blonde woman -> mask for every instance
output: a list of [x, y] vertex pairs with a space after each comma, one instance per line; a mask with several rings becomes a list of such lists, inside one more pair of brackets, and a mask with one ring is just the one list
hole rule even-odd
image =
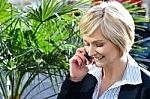
[[70, 68], [70, 72], [68, 76], [62, 85], [61, 90], [57, 98], [58, 99], [150, 99], [150, 72], [138, 66], [135, 60], [128, 54], [130, 50], [134, 41], [135, 32], [134, 34], [135, 26], [132, 17], [129, 13], [121, 4], [116, 1], [111, 1], [109, 2], [103, 2], [99, 5], [93, 7], [89, 9], [81, 19], [80, 24], [80, 29], [84, 44], [84, 48], [78, 48], [74, 56], [69, 60]]

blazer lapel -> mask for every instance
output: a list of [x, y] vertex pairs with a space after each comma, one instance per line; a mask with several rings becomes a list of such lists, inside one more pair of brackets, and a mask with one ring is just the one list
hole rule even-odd
[[118, 99], [137, 99], [138, 92], [140, 88], [141, 84], [137, 85], [132, 85], [126, 84], [128, 85], [123, 85], [120, 90], [119, 94]]

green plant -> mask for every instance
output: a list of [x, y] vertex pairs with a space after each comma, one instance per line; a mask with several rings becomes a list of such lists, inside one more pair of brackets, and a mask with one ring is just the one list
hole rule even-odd
[[[34, 98], [38, 95], [42, 94], [44, 92], [50, 88], [53, 88], [54, 93], [49, 94], [42, 98], [49, 98], [57, 95], [57, 87], [60, 82], [59, 80], [63, 78], [65, 74], [68, 69], [68, 64], [67, 64], [69, 56], [73, 53], [73, 51], [77, 46], [76, 44], [81, 41], [79, 34], [79, 30], [77, 25], [78, 23], [79, 17], [72, 14], [75, 12], [80, 10], [76, 7], [87, 3], [85, 2], [75, 2], [71, 4], [66, 4], [66, 2], [59, 1], [53, 0], [41, 0], [37, 1], [37, 5], [36, 8], [28, 7], [24, 10], [24, 8], [17, 6], [13, 5], [5, 0], [0, 0], [0, 46], [0, 96], [6, 99]], [[49, 81], [49, 85], [45, 85], [44, 81]], [[33, 91], [38, 89], [37, 93], [33, 93]]]
[[[135, 30], [136, 28], [135, 35], [136, 33], [135, 37], [139, 39], [135, 40], [133, 47], [132, 51], [131, 49], [131, 54], [138, 63], [143, 65], [145, 65], [141, 63], [144, 62], [148, 62], [148, 58], [147, 60], [144, 56], [138, 54], [138, 52], [141, 52], [145, 50], [146, 48], [147, 47], [142, 47], [137, 45], [142, 41], [143, 41], [143, 37], [139, 35], [139, 32], [137, 31], [143, 31], [144, 34], [145, 30], [147, 27], [140, 23], [145, 23], [149, 22], [149, 18], [146, 18], [145, 15], [146, 11], [144, 7], [139, 7], [137, 6], [139, 2], [129, 4], [131, 3], [127, 2], [124, 2], [122, 3], [127, 10], [128, 8], [128, 10], [131, 14], [134, 20], [135, 24]], [[137, 53], [134, 52], [136, 51]]]
[[[70, 4], [66, 4], [66, 0], [41, 0], [37, 1], [37, 5], [35, 8], [27, 6], [25, 10], [24, 7], [18, 6], [13, 5], [6, 0], [0, 0], [0, 60], [0, 95], [5, 99], [36, 98], [36, 96], [40, 96], [42, 94], [46, 91], [50, 92], [49, 89], [51, 89], [55, 92], [47, 94], [44, 98], [48, 98], [55, 97], [58, 91], [58, 87], [65, 75], [68, 71], [68, 60], [73, 54], [76, 48], [82, 45], [78, 27], [78, 24], [80, 16], [75, 16], [75, 13], [81, 11], [76, 7], [80, 6], [84, 7], [85, 5], [89, 6], [88, 2], [83, 2], [83, 0]], [[135, 21], [139, 21], [144, 22], [146, 18], [142, 18], [133, 13]], [[136, 12], [142, 11], [144, 10], [135, 9], [128, 5], [126, 5], [131, 11]], [[143, 26], [136, 25], [136, 28], [142, 29]], [[139, 47], [134, 47], [134, 49], [139, 50]], [[45, 83], [48, 80], [49, 84]], [[36, 90], [36, 93], [33, 92]]]

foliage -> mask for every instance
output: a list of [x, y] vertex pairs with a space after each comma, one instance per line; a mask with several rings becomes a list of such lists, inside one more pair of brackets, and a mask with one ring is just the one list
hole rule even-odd
[[[77, 47], [76, 44], [82, 40], [78, 37], [79, 31], [77, 24], [80, 17], [73, 15], [75, 11], [76, 12], [80, 10], [75, 7], [86, 4], [86, 2], [77, 2], [70, 4], [66, 4], [66, 2], [59, 1], [53, 0], [41, 0], [37, 1], [37, 7], [27, 7], [25, 8], [13, 5], [7, 2], [7, 0], [0, 0], [0, 15], [1, 13], [0, 20], [0, 57], [0, 93], [3, 98], [9, 99], [32, 98], [48, 89], [52, 87], [58, 86], [60, 80], [68, 69], [68, 64], [67, 64], [69, 56], [73, 53], [73, 50]], [[32, 96], [30, 93], [35, 90], [39, 88], [39, 86], [45, 87], [43, 88]], [[55, 96], [56, 92], [52, 94], [47, 94], [50, 95], [43, 98]], [[48, 85], [44, 86], [44, 81], [50, 81]]]
[[[83, 0], [69, 4], [66, 3], [65, 0], [40, 0], [36, 2], [37, 6], [35, 7], [26, 7], [26, 8], [19, 6], [14, 5], [10, 3], [6, 0], [0, 0], [0, 60], [0, 95], [5, 99], [36, 98], [36, 96], [40, 96], [42, 94], [46, 91], [52, 88], [52, 90], [55, 92], [47, 94], [48, 95], [42, 98], [50, 98], [56, 96], [58, 91], [58, 87], [62, 80], [65, 74], [68, 70], [68, 60], [73, 54], [76, 48], [82, 45], [78, 27], [78, 24], [80, 16], [74, 16], [81, 13], [78, 7], [82, 7], [89, 6], [89, 2], [85, 2]], [[130, 5], [125, 4], [129, 11], [133, 13], [134, 18], [135, 22], [142, 22], [147, 21], [147, 19], [136, 14], [143, 11], [142, 9], [134, 8]], [[136, 46], [137, 41], [133, 50], [139, 50], [144, 49]], [[143, 26], [137, 25], [136, 26], [137, 29], [143, 29]], [[47, 85], [46, 81], [48, 81], [50, 85]], [[36, 90], [36, 93], [33, 92]]]
[[143, 31], [141, 32], [146, 33], [145, 30], [147, 27], [143, 25], [143, 23], [147, 23], [149, 22], [149, 18], [146, 18], [145, 15], [146, 11], [144, 7], [138, 7], [138, 3], [140, 2], [133, 3], [131, 4], [128, 2], [124, 2], [122, 3], [127, 10], [128, 8], [128, 10], [132, 16], [134, 20], [136, 28], [135, 26], [135, 28], [136, 38], [134, 43], [133, 48], [130, 53], [138, 63], [144, 65], [143, 62], [147, 63], [149, 62], [148, 60], [150, 59], [148, 59], [142, 55], [137, 54], [140, 52], [140, 53], [145, 51], [146, 49], [146, 47], [139, 46], [140, 43], [145, 41], [142, 40], [144, 40], [142, 36], [140, 34], [139, 36], [139, 31]]

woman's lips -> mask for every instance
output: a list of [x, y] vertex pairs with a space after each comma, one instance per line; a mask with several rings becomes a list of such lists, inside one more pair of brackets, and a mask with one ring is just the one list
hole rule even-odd
[[96, 56], [95, 61], [100, 61], [105, 57], [103, 56], [101, 57], [97, 57]]

